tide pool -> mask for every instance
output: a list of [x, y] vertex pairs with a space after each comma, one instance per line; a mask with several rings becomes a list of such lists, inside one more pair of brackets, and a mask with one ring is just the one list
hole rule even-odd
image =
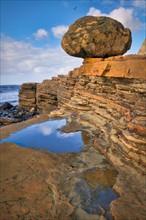
[[66, 119], [62, 119], [60, 120], [49, 120], [45, 122], [33, 125], [32, 125], [17, 132], [11, 135], [5, 139], [1, 140], [0, 144], [1, 143], [9, 142], [17, 144], [23, 147], [33, 148], [46, 150], [50, 152], [60, 153], [67, 152], [80, 152], [84, 143], [82, 139], [82, 133], [81, 131], [77, 132], [66, 133], [59, 130], [62, 126], [66, 125]]

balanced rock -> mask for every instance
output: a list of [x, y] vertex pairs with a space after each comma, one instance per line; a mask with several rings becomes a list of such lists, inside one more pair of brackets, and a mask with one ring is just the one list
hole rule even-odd
[[70, 26], [68, 31], [65, 34], [62, 39], [62, 47], [69, 55], [77, 57], [86, 58], [92, 58], [99, 57], [101, 58], [113, 56], [120, 55], [124, 54], [127, 50], [129, 50], [132, 42], [131, 33], [131, 32], [128, 28], [124, 28], [124, 26], [119, 22], [111, 18], [102, 16], [101, 17], [89, 16], [85, 16], [85, 17], [78, 19], [75, 23]]

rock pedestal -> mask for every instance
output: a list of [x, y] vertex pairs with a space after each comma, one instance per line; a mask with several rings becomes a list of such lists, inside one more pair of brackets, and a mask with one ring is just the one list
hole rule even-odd
[[146, 81], [146, 68], [145, 70], [146, 62], [146, 56], [132, 55], [127, 55], [123, 56], [119, 56], [107, 58], [103, 59], [104, 58], [88, 58], [84, 59], [83, 65], [77, 69], [79, 75], [87, 75], [99, 76], [108, 77], [127, 78], [138, 78], [145, 79]]

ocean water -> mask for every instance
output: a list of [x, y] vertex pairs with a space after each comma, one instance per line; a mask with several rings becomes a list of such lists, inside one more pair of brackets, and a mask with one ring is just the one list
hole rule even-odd
[[0, 105], [5, 104], [3, 103], [8, 102], [15, 106], [16, 105], [18, 105], [18, 94], [20, 87], [20, 85], [0, 85]]

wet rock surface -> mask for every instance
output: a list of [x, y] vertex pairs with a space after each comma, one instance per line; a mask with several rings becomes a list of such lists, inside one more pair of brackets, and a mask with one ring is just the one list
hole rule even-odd
[[[105, 58], [86, 58], [82, 66], [73, 70], [66, 76], [60, 76], [50, 81], [45, 81], [36, 89], [35, 96], [36, 104], [38, 97], [44, 93], [40, 107], [44, 111], [49, 111], [51, 109], [57, 109], [49, 114], [52, 116], [58, 116], [65, 117], [69, 114], [68, 121], [70, 125], [65, 126], [62, 131], [69, 132], [76, 130], [80, 130], [80, 125], [92, 133], [93, 139], [92, 146], [103, 154], [109, 159], [119, 173], [117, 180], [113, 187], [118, 192], [119, 198], [115, 200], [111, 203], [110, 210], [111, 215], [113, 215], [115, 220], [145, 220], [145, 216], [146, 210], [144, 205], [146, 201], [145, 183], [146, 179], [145, 167], [146, 165], [146, 154], [145, 150], [146, 140], [145, 136], [146, 132], [146, 115], [145, 111], [146, 95], [146, 79], [145, 71], [146, 67], [145, 56], [135, 55], [129, 55], [125, 56], [121, 56]], [[100, 210], [99, 206], [94, 213], [91, 207], [90, 214], [87, 211], [87, 206], [94, 203], [94, 199], [87, 203], [84, 200], [80, 199], [71, 205], [76, 206], [75, 219], [91, 220], [98, 219], [95, 212]], [[84, 153], [82, 160], [87, 165], [86, 160], [89, 168], [92, 161], [96, 160], [90, 151], [89, 155]], [[85, 183], [82, 178], [82, 182], [77, 184], [81, 195], [87, 185], [87, 178]], [[52, 103], [52, 96], [49, 89], [54, 84], [52, 92], [56, 100]], [[75, 162], [70, 166], [74, 169], [81, 167]], [[108, 213], [101, 208], [103, 213], [107, 213], [101, 219], [107, 218]], [[93, 190], [86, 191], [94, 195], [97, 191], [93, 189]], [[84, 210], [74, 204], [82, 204]], [[83, 191], [81, 187], [83, 184]], [[20, 104], [23, 106], [23, 102]], [[67, 184], [64, 186], [67, 188]], [[86, 197], [86, 192], [84, 196]]]
[[[94, 39], [90, 39], [91, 35], [88, 33], [93, 30], [92, 36], [97, 35], [97, 31], [93, 27], [97, 21], [93, 20], [89, 17], [84, 20], [86, 24], [84, 28], [78, 29], [73, 25], [69, 31], [74, 29], [73, 33], [67, 37], [74, 36], [68, 40], [75, 43], [68, 46], [66, 39], [62, 41], [67, 50], [70, 55], [85, 57], [84, 61], [82, 66], [73, 70], [66, 76], [60, 76], [47, 80], [40, 84], [34, 83], [29, 83], [23, 84], [19, 94], [20, 107], [28, 111], [33, 108], [41, 110], [43, 112], [49, 112], [55, 109], [50, 115], [56, 117], [67, 117], [68, 124], [61, 130], [67, 132], [83, 130], [82, 137], [86, 146], [83, 152], [70, 154], [66, 153], [60, 155], [47, 153], [48, 152], [23, 148], [13, 144], [7, 143], [1, 145], [1, 189], [2, 199], [0, 204], [3, 219], [27, 219], [68, 220], [111, 220], [113, 215], [114, 220], [145, 220], [146, 212], [145, 204], [146, 202], [146, 193], [145, 189], [146, 177], [145, 167], [146, 165], [146, 154], [145, 150], [146, 140], [146, 115], [145, 111], [146, 95], [146, 76], [145, 72], [146, 66], [146, 56], [138, 55], [116, 56], [114, 55], [121, 54], [129, 48], [131, 43], [130, 31], [123, 28], [120, 23], [116, 23], [111, 29], [115, 38], [109, 46], [111, 34], [105, 37], [104, 26], [104, 22], [101, 23], [101, 38], [107, 41], [99, 43], [101, 44], [98, 52], [94, 46], [100, 44]], [[32, 123], [48, 119], [48, 113], [45, 117], [41, 115], [37, 118], [32, 118], [23, 122], [9, 125], [1, 128], [1, 137], [5, 138], [11, 133], [16, 131]], [[107, 199], [109, 195], [112, 200], [102, 203], [104, 196]], [[111, 55], [112, 53], [115, 57], [104, 58]], [[97, 57], [103, 58], [90, 58], [91, 55]], [[118, 27], [116, 31], [113, 30], [114, 27]], [[113, 25], [113, 20], [108, 21]], [[85, 134], [90, 133], [90, 138]], [[104, 189], [102, 192], [101, 184]], [[104, 48], [102, 52], [102, 45]]]
[[34, 108], [31, 108], [30, 111], [26, 110], [27, 109], [22, 108], [19, 106], [14, 106], [9, 103], [5, 103], [1, 106], [0, 107], [0, 125], [8, 125], [8, 124], [20, 122], [28, 119], [40, 113], [39, 112], [39, 111]]
[[[132, 167], [118, 156], [117, 153], [108, 155], [114, 166], [114, 168], [106, 157], [97, 149], [97, 145], [95, 144], [97, 132], [95, 128], [90, 126], [86, 122], [78, 124], [78, 128], [86, 130], [90, 131], [90, 136], [83, 135], [83, 139], [86, 146], [82, 152], [76, 153], [53, 154], [46, 151], [24, 148], [14, 144], [6, 143], [0, 145], [1, 156], [0, 160], [1, 170], [0, 177], [1, 175], [1, 201], [0, 203], [2, 219], [25, 219], [70, 220], [109, 220], [113, 219], [120, 220], [126, 219], [131, 220], [137, 219], [141, 220], [145, 220], [145, 176]], [[70, 132], [74, 122], [77, 128], [78, 119], [74, 117], [68, 119], [69, 124], [65, 128], [66, 132]], [[2, 134], [8, 134], [9, 126], [2, 127]], [[20, 128], [29, 123], [29, 119], [25, 122], [18, 123]], [[11, 131], [17, 129], [16, 124], [11, 124]]]
[[[2, 171], [0, 174], [1, 200], [0, 204], [1, 212], [1, 219], [25, 219], [70, 220], [74, 219], [78, 220], [82, 219], [87, 220], [101, 220], [112, 219], [110, 211], [110, 204], [112, 200], [117, 198], [115, 191], [114, 193], [114, 197], [110, 196], [109, 201], [105, 200], [103, 204], [100, 200], [96, 201], [96, 197], [101, 193], [105, 193], [105, 187], [107, 189], [106, 194], [112, 188], [116, 181], [117, 173], [106, 158], [97, 150], [92, 145], [92, 138], [84, 134], [84, 139], [86, 143], [85, 150], [79, 153], [73, 153], [55, 154], [40, 150], [24, 148], [14, 144], [6, 143], [0, 145], [1, 156], [0, 160]], [[112, 175], [106, 176], [103, 181], [104, 172], [115, 173], [112, 178]], [[11, 125], [11, 129], [15, 132], [16, 124]], [[8, 126], [2, 128], [4, 134], [9, 127]], [[23, 126], [24, 122], [18, 123]], [[108, 207], [103, 206], [108, 203]], [[11, 160], [11, 164], [7, 162]], [[95, 171], [97, 175], [94, 177]], [[92, 206], [96, 205], [96, 209]], [[89, 211], [87, 208], [88, 205]]]
[[111, 18], [102, 16], [101, 17], [89, 16], [85, 16], [85, 17], [78, 19], [75, 23], [70, 26], [68, 31], [65, 34], [62, 39], [62, 46], [63, 48], [69, 55], [82, 58], [105, 57], [115, 56], [124, 54], [126, 51], [130, 49], [131, 44], [132, 40], [131, 36], [131, 32], [128, 28], [124, 28], [122, 24], [119, 22]]

